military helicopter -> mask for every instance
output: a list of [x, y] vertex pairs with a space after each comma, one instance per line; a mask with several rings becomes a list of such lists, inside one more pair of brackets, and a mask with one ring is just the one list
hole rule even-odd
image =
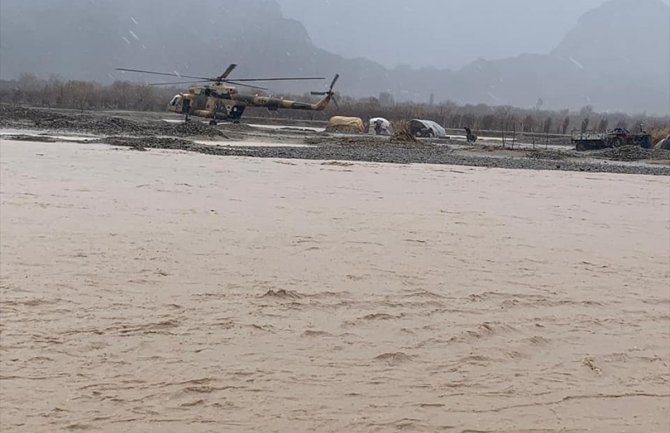
[[259, 91], [264, 91], [269, 89], [246, 83], [285, 81], [298, 81], [323, 80], [323, 77], [285, 77], [228, 79], [236, 68], [237, 64], [231, 64], [221, 75], [214, 77], [201, 77], [161, 72], [122, 68], [116, 68], [117, 71], [138, 73], [173, 77], [194, 80], [168, 83], [152, 83], [151, 86], [193, 84], [201, 84], [192, 87], [186, 92], [178, 94], [168, 103], [167, 111], [185, 115], [185, 119], [188, 123], [190, 116], [210, 119], [210, 125], [215, 125], [220, 121], [230, 121], [238, 123], [242, 116], [247, 106], [260, 107], [265, 107], [272, 111], [280, 109], [307, 110], [321, 111], [325, 110], [332, 100], [337, 106], [333, 89], [340, 76], [336, 74], [327, 91], [310, 93], [324, 97], [316, 103], [301, 102], [267, 96], [263, 94], [244, 94], [239, 92], [237, 87], [244, 87]]

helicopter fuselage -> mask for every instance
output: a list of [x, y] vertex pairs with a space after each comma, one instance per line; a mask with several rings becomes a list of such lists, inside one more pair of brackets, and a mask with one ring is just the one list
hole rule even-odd
[[[316, 103], [302, 102], [256, 94], [252, 95], [239, 93], [238, 86], [259, 90], [268, 90], [248, 83], [264, 82], [322, 80], [324, 77], [283, 77], [243, 78], [229, 79], [238, 64], [231, 64], [222, 74], [215, 77], [205, 77], [163, 72], [124, 68], [115, 68], [119, 71], [173, 77], [196, 80], [197, 83], [206, 82], [211, 84], [191, 87], [188, 92], [177, 94], [170, 102], [167, 107], [167, 111], [185, 115], [187, 122], [190, 116], [194, 116], [211, 119], [211, 123], [215, 124], [217, 120], [240, 120], [247, 106], [260, 107], [265, 107], [272, 111], [283, 109], [323, 111], [327, 108], [332, 99], [336, 105], [333, 89], [340, 76], [336, 74], [327, 91], [311, 92], [313, 96], [320, 95], [325, 97]], [[171, 85], [188, 84], [186, 81], [177, 83], [154, 83], [151, 85]]]
[[260, 95], [240, 94], [236, 87], [220, 84], [215, 85], [192, 87], [188, 92], [177, 94], [168, 105], [167, 110], [175, 113], [216, 120], [240, 120], [247, 106], [258, 107], [264, 107], [272, 111], [283, 109], [303, 110], [322, 111], [326, 109], [332, 99], [332, 95], [328, 94], [317, 103], [308, 103]]

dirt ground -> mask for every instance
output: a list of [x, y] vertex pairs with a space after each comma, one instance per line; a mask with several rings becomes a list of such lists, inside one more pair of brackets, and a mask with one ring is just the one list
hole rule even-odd
[[663, 432], [670, 423], [670, 296], [669, 290], [670, 200], [667, 177], [424, 165], [213, 156], [192, 152], [115, 147], [94, 143], [41, 143], [5, 140], [0, 141], [0, 423], [3, 432], [89, 431], [94, 432], [389, 432]]

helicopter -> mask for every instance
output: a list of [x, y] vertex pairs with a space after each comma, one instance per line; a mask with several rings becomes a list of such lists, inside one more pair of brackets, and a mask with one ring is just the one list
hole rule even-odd
[[281, 77], [259, 78], [237, 78], [233, 80], [228, 78], [237, 67], [236, 63], [230, 65], [221, 75], [214, 77], [201, 77], [162, 72], [123, 68], [116, 68], [117, 71], [166, 76], [194, 80], [168, 83], [152, 83], [151, 86], [191, 84], [199, 84], [192, 87], [186, 92], [175, 95], [167, 106], [167, 111], [184, 115], [186, 123], [193, 116], [211, 120], [209, 125], [217, 125], [219, 121], [231, 121], [238, 124], [247, 106], [258, 107], [265, 107], [271, 111], [282, 109], [324, 111], [332, 101], [337, 105], [333, 89], [339, 78], [339, 74], [336, 74], [327, 91], [311, 92], [311, 95], [324, 97], [316, 103], [302, 102], [273, 97], [257, 93], [252, 95], [240, 93], [237, 87], [244, 87], [259, 91], [264, 91], [269, 89], [246, 83], [285, 81], [299, 81], [324, 80], [324, 77]]

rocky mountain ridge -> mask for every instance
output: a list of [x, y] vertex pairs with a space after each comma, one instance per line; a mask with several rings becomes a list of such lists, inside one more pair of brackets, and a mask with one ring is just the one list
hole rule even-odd
[[[659, 0], [613, 0], [583, 16], [574, 28], [552, 52], [491, 61], [478, 60], [458, 71], [403, 67], [389, 69], [363, 58], [348, 59], [315, 47], [303, 24], [286, 18], [275, 0], [198, 0], [187, 2], [172, 0], [75, 0], [3, 0], [0, 6], [0, 74], [3, 79], [16, 77], [23, 72], [33, 72], [44, 78], [54, 74], [65, 78], [93, 80], [107, 82], [118, 79], [148, 79], [115, 72], [117, 66], [171, 71], [199, 75], [216, 75], [230, 63], [240, 64], [235, 76], [252, 75], [343, 75], [337, 89], [344, 94], [358, 97], [377, 96], [381, 92], [390, 92], [397, 101], [427, 102], [432, 94], [435, 101], [531, 107], [542, 101], [544, 108], [579, 108], [588, 104], [599, 110], [670, 114], [670, 32], [668, 22], [670, 8]], [[301, 93], [326, 86], [325, 82], [307, 86], [303, 83], [276, 88], [278, 92]], [[416, 47], [430, 51], [427, 55], [443, 55], [438, 47]]]

